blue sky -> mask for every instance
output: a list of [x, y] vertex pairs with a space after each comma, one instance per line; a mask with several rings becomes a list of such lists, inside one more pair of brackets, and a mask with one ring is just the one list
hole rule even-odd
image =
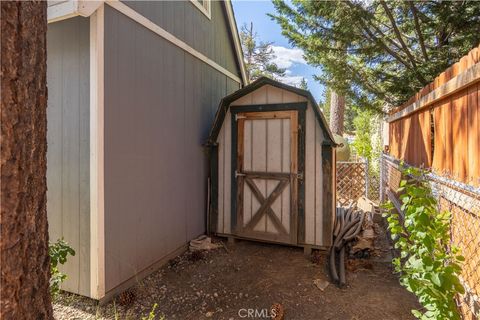
[[318, 102], [324, 99], [324, 87], [314, 80], [312, 75], [320, 73], [319, 69], [310, 66], [306, 64], [302, 57], [302, 52], [299, 48], [294, 48], [289, 44], [287, 39], [281, 34], [281, 29], [279, 25], [268, 17], [266, 13], [274, 13], [275, 9], [270, 1], [232, 0], [236, 20], [239, 31], [243, 24], [253, 22], [254, 28], [258, 34], [259, 40], [266, 42], [274, 42], [273, 48], [277, 57], [276, 61], [279, 66], [287, 68], [287, 77], [281, 80], [286, 83], [293, 84], [298, 83], [303, 76], [307, 81], [308, 86], [313, 95]]

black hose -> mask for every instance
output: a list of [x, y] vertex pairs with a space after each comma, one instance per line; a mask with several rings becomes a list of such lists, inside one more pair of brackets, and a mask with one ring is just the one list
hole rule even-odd
[[341, 230], [339, 234], [336, 238], [334, 244], [335, 248], [340, 249], [340, 245], [346, 233], [353, 227], [355, 227], [356, 223], [358, 223], [360, 219], [361, 218], [357, 217], [352, 221], [348, 224]]
[[339, 257], [339, 283], [340, 287], [341, 287], [345, 286], [346, 282], [345, 269], [345, 246], [342, 246]]
[[353, 207], [351, 207], [347, 209], [346, 212], [346, 216], [345, 221], [350, 222], [352, 218]]
[[345, 223], [344, 217], [345, 218], [344, 214], [344, 210], [345, 209], [341, 208], [340, 215], [340, 232], [343, 228]]
[[341, 228], [340, 213], [339, 214], [340, 210], [338, 208], [337, 210], [336, 219], [336, 223], [334, 231], [334, 236], [337, 237], [339, 232], [340, 232]]
[[330, 253], [330, 259], [329, 264], [330, 262], [330, 272], [333, 282], [338, 282], [339, 280], [339, 279], [336, 268], [335, 253], [335, 248], [332, 246]]
[[366, 213], [362, 212], [360, 213], [360, 217], [361, 217], [356, 229], [355, 230], [352, 234], [348, 234], [344, 236], [344, 240], [347, 241], [349, 241], [353, 239], [358, 235], [362, 228], [363, 223]]

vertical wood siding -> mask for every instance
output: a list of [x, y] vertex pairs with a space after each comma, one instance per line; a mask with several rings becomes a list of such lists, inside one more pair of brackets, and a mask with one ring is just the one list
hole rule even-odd
[[[305, 183], [305, 244], [324, 246], [322, 230], [323, 226], [322, 194], [323, 190], [322, 163], [322, 143], [324, 139], [321, 128], [315, 118], [314, 112], [309, 102], [306, 113], [306, 129], [305, 171], [304, 175]], [[218, 137], [219, 158], [218, 171], [218, 217], [217, 232], [221, 234], [231, 234], [230, 226], [231, 208], [230, 203], [231, 181], [231, 114], [228, 110]], [[246, 95], [231, 103], [236, 106], [258, 104], [297, 102], [308, 101], [303, 97], [289, 91], [266, 85]], [[255, 198], [249, 192], [245, 192], [245, 209], [250, 207], [251, 212], [255, 212], [259, 205]], [[289, 197], [282, 195], [281, 200], [282, 206], [289, 206]], [[246, 150], [245, 159], [247, 159], [245, 163], [248, 167], [249, 150]], [[285, 226], [289, 226], [288, 218], [282, 219]], [[260, 123], [251, 123], [252, 126], [267, 125]], [[245, 132], [247, 140], [249, 129], [247, 127]], [[283, 162], [287, 163], [289, 159], [285, 158]], [[256, 135], [255, 139], [262, 138]], [[285, 170], [289, 170], [288, 164]], [[250, 151], [257, 154], [255, 150]]]
[[[270, 172], [277, 172], [290, 173], [290, 119], [259, 119], [255, 120], [245, 120], [244, 137], [244, 146], [243, 171]], [[290, 199], [290, 186], [288, 185], [276, 200], [272, 203], [271, 208], [288, 232], [290, 228], [290, 202], [283, 199]], [[248, 184], [244, 184], [243, 226], [247, 225], [256, 211], [260, 208], [260, 204], [252, 192]], [[253, 180], [265, 199], [271, 194], [279, 182], [275, 180], [255, 179]], [[253, 229], [256, 231], [260, 231], [272, 233], [278, 233], [271, 219], [267, 219], [265, 214]]]
[[49, 90], [49, 95], [47, 113], [48, 124], [47, 139], [48, 144], [47, 159], [47, 209], [49, 225], [50, 241], [55, 241], [62, 237], [76, 250], [76, 256], [68, 258], [67, 263], [60, 269], [69, 276], [62, 285], [63, 289], [85, 295], [90, 295], [90, 224], [89, 215], [90, 211], [89, 188], [89, 19], [77, 17], [48, 25], [47, 40], [48, 63], [47, 76], [47, 83]]
[[[240, 88], [239, 84], [106, 5], [105, 10], [105, 209], [105, 284], [107, 292], [153, 264], [205, 231], [207, 157], [202, 145], [206, 140], [220, 99]], [[193, 32], [197, 28], [203, 28], [194, 21], [187, 22], [182, 18], [187, 2], [142, 2], [137, 6], [144, 6], [151, 17], [168, 30], [173, 30], [177, 36]], [[215, 25], [219, 17], [216, 13], [208, 23]], [[198, 42], [202, 41], [206, 47], [210, 40], [197, 38]]]
[[[479, 101], [480, 97], [478, 81], [473, 81], [462, 89], [454, 94], [438, 98], [431, 107], [425, 108], [389, 123], [389, 142], [391, 155], [398, 159], [402, 159], [412, 165], [430, 167], [440, 173], [446, 173], [463, 182], [468, 182], [479, 186], [480, 168], [479, 156], [480, 152], [480, 105]], [[449, 80], [480, 63], [480, 47], [473, 50], [458, 62], [439, 75], [432, 83], [420, 91], [405, 104], [394, 111], [401, 110], [443, 85]]]
[[221, 1], [211, 1], [211, 21], [193, 4], [188, 0], [186, 1], [122, 1], [127, 5], [147, 18], [167, 31], [188, 44], [234, 74], [240, 74], [240, 70], [236, 61], [233, 43], [230, 39], [228, 24]]

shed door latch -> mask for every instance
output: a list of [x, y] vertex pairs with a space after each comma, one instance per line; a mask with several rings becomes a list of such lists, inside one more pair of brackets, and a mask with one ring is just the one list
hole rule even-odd
[[297, 179], [299, 180], [303, 180], [303, 173], [297, 173], [296, 176]]
[[238, 178], [239, 176], [242, 177], [247, 176], [243, 173], [239, 173], [236, 169], [235, 174], [235, 178]]

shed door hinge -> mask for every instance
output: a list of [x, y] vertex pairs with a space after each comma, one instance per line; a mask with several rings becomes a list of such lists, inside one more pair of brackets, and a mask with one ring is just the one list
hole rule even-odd
[[235, 114], [235, 120], [238, 121], [240, 119], [245, 119], [246, 117], [246, 116]]

